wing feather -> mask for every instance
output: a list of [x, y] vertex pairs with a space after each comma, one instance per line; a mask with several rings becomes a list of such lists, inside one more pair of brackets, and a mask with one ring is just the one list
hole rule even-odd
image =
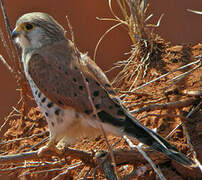
[[[88, 94], [85, 83], [89, 83], [88, 84], [91, 94], [94, 105], [98, 111], [104, 111], [111, 114], [113, 116], [118, 118], [122, 117], [125, 118], [123, 114], [119, 112], [120, 106], [119, 100], [116, 96], [114, 91], [110, 84], [109, 80], [107, 78], [100, 68], [91, 60], [87, 56], [82, 59], [80, 53], [76, 51], [71, 43], [72, 42], [64, 41], [53, 45], [46, 47], [39, 51], [34, 53], [28, 61], [28, 72], [32, 79], [36, 85], [50, 100], [59, 105], [64, 107], [70, 107], [74, 108], [77, 112], [84, 112], [88, 114], [92, 114], [92, 107], [89, 100]], [[84, 76], [86, 82], [83, 81], [82, 73]], [[116, 100], [114, 103], [114, 98]], [[110, 97], [113, 96], [113, 99]]]

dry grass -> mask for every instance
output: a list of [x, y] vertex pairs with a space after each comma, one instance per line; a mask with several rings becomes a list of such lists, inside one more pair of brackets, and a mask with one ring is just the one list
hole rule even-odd
[[[189, 117], [200, 109], [201, 101], [197, 99], [201, 94], [196, 95], [201, 91], [193, 91], [197, 94], [189, 96], [192, 91], [188, 90], [188, 94], [184, 93], [186, 89], [181, 89], [182, 82], [185, 87], [184, 79], [190, 81], [190, 76], [201, 67], [201, 55], [192, 57], [179, 51], [175, 52], [174, 58], [180, 61], [186, 60], [186, 63], [178, 63], [179, 67], [171, 68], [169, 62], [166, 68], [170, 72], [162, 73], [155, 69], [163, 67], [154, 68], [156, 65], [168, 59], [167, 55], [173, 54], [172, 50], [169, 50], [169, 45], [157, 35], [153, 33], [153, 29], [159, 27], [162, 15], [156, 25], [147, 23], [152, 16], [147, 14], [148, 5], [145, 0], [119, 0], [113, 1], [119, 6], [121, 14], [120, 17], [113, 11], [113, 5], [111, 0], [108, 0], [109, 8], [113, 18], [99, 18], [99, 20], [116, 22], [116, 24], [106, 31], [100, 39], [95, 49], [94, 60], [100, 43], [107, 34], [115, 28], [122, 26], [126, 29], [131, 41], [131, 50], [128, 59], [117, 62], [113, 68], [120, 68], [121, 70], [112, 82], [117, 89], [122, 99], [122, 101], [137, 117], [141, 121], [146, 125], [157, 128], [167, 125], [169, 130], [165, 132], [169, 137], [181, 127], [183, 120], [187, 120]], [[70, 173], [73, 169], [79, 171], [75, 179], [84, 178], [94, 175], [96, 178], [97, 170], [103, 165], [91, 166], [82, 159], [84, 155], [94, 162], [94, 153], [88, 153], [84, 151], [74, 151], [70, 150], [67, 152], [76, 153], [71, 162], [67, 162], [66, 157], [53, 159], [50, 161], [31, 161], [24, 164], [16, 164], [10, 168], [5, 167], [0, 171], [11, 172], [18, 171], [18, 177], [31, 177], [35, 174], [39, 175], [38, 177], [45, 172], [48, 172], [53, 179], [60, 179]], [[0, 28], [0, 35], [9, 57], [9, 61], [2, 58], [1, 56], [1, 60], [15, 77], [18, 84], [21, 94], [18, 108], [13, 108], [13, 110], [5, 120], [5, 124], [12, 118], [17, 118], [20, 116], [22, 121], [27, 113], [26, 101], [30, 101], [28, 94], [29, 90], [27, 86], [23, 71], [22, 66], [19, 60], [19, 50], [14, 47], [10, 39], [11, 29], [4, 8], [3, 1], [1, 1], [8, 34], [9, 44], [8, 46], [6, 40]], [[1, 145], [5, 147], [16, 147], [15, 144], [23, 144], [20, 142], [28, 142], [28, 139], [32, 139], [37, 140], [35, 145], [29, 143], [29, 148], [23, 147], [17, 147], [14, 152], [22, 152], [22, 148], [28, 150], [32, 150], [37, 148], [45, 141], [41, 139], [47, 139], [48, 134], [45, 131], [43, 134], [39, 132], [31, 135], [28, 133], [33, 132], [33, 126], [30, 128], [29, 123], [30, 123], [39, 129], [45, 127], [39, 122], [42, 117], [38, 115], [35, 122], [32, 118], [28, 118], [26, 124], [21, 126], [31, 129], [26, 135], [22, 132], [22, 137], [16, 138], [2, 142]], [[181, 142], [175, 144], [186, 152], [189, 152], [185, 137], [189, 136], [189, 132], [181, 129], [181, 136], [173, 136]], [[117, 155], [114, 151], [115, 157], [111, 155], [114, 163], [114, 158], [120, 160], [122, 156], [124, 159], [129, 152]], [[164, 178], [160, 171], [156, 168], [152, 160], [150, 163], [162, 180]], [[138, 157], [137, 154], [131, 154], [132, 165]], [[154, 151], [155, 156], [151, 156], [153, 160], [159, 164]], [[150, 167], [141, 165], [140, 169], [145, 166], [147, 171], [151, 171]], [[76, 157], [84, 162], [75, 162]], [[184, 110], [188, 111], [188, 115], [183, 115]], [[139, 177], [138, 173], [129, 175]], [[74, 41], [73, 33], [71, 29], [72, 35], [72, 40]], [[111, 154], [113, 150], [108, 146]], [[114, 174], [120, 173], [114, 165], [117, 172]], [[159, 84], [162, 87], [154, 87]], [[123, 141], [121, 147], [125, 147]], [[30, 158], [30, 154], [24, 154]], [[155, 71], [154, 76], [150, 75]], [[198, 105], [192, 106], [195, 102]], [[104, 176], [99, 172], [100, 177]], [[154, 123], [150, 118], [153, 117]], [[188, 144], [192, 144], [191, 140]], [[195, 151], [193, 147], [192, 153]], [[32, 154], [35, 158], [36, 154]], [[170, 122], [165, 122], [166, 119]], [[192, 59], [192, 62], [188, 62]], [[166, 161], [160, 161], [161, 163]], [[137, 153], [137, 151], [132, 152]]]
[[[153, 14], [147, 15], [147, 10], [149, 6], [146, 2], [146, 0], [116, 0], [122, 14], [121, 18], [116, 15], [113, 9], [111, 0], [108, 0], [110, 11], [113, 17], [111, 18], [99, 18], [99, 20], [112, 21], [116, 22], [116, 24], [106, 31], [100, 39], [95, 49], [94, 58], [95, 59], [96, 52], [98, 47], [100, 43], [107, 34], [108, 33], [119, 26], [122, 25], [127, 31], [132, 43], [131, 51], [127, 54], [131, 56], [126, 60], [122, 60], [117, 62], [113, 68], [108, 71], [118, 68], [121, 68], [121, 70], [112, 82], [120, 91], [125, 90], [131, 91], [134, 87], [141, 83], [142, 79], [144, 78], [147, 73], [147, 70], [152, 60], [156, 59], [159, 54], [159, 50], [163, 47], [160, 47], [163, 43], [159, 36], [153, 33], [153, 28], [158, 27], [163, 16], [160, 17], [156, 25], [152, 24], [147, 24], [147, 22], [152, 16]], [[133, 82], [129, 87], [121, 86], [125, 81], [129, 81]]]

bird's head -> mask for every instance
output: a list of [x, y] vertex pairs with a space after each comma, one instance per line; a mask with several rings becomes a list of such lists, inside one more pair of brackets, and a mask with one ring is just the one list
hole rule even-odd
[[34, 13], [29, 13], [25, 14], [22, 16], [17, 20], [15, 28], [12, 33], [12, 37], [15, 41], [22, 49], [31, 48], [39, 48], [45, 45], [59, 41], [65, 39], [65, 31], [63, 27], [59, 24], [49, 15], [44, 13], [38, 12], [32, 12]]

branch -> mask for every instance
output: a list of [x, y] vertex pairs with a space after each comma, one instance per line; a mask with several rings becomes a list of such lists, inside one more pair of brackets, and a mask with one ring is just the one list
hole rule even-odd
[[145, 111], [148, 111], [146, 112], [159, 109], [170, 109], [177, 108], [186, 107], [191, 105], [195, 102], [197, 101], [193, 99], [187, 99], [189, 100], [178, 101], [172, 102], [161, 104], [157, 104], [151, 105], [141, 108], [130, 111], [132, 113], [141, 113]]
[[32, 151], [34, 152], [29, 152], [17, 154], [10, 155], [0, 156], [0, 164], [8, 164], [15, 163], [24, 162], [26, 159], [26, 161], [29, 160], [39, 160], [39, 158], [37, 154], [37, 151]]
[[[88, 165], [92, 166], [96, 166], [97, 164], [94, 160], [97, 158], [102, 157], [108, 155], [109, 151], [103, 151], [95, 154], [84, 151], [68, 148], [64, 148], [63, 153], [60, 158], [66, 158], [64, 157], [70, 156], [73, 158], [82, 160], [84, 162]], [[141, 155], [137, 150], [127, 150], [117, 149], [113, 151], [113, 152], [116, 164], [119, 165], [129, 164], [133, 164], [139, 162], [143, 163], [148, 162]], [[38, 156], [38, 151], [34, 151], [32, 152], [28, 152], [17, 154], [10, 155], [0, 156], [0, 164], [5, 164], [18, 163], [31, 160], [38, 160], [42, 159]], [[158, 152], [149, 150], [150, 149], [146, 149], [145, 151], [151, 158], [156, 164], [165, 162], [169, 159], [168, 158]], [[110, 160], [111, 162], [111, 156], [110, 158], [109, 156]], [[45, 156], [44, 159], [46, 158]]]
[[165, 180], [165, 178], [162, 173], [160, 169], [156, 167], [156, 165], [154, 163], [147, 154], [143, 151], [141, 147], [142, 145], [142, 143], [138, 143], [140, 144], [138, 145], [137, 146], [133, 144], [131, 140], [126, 137], [128, 136], [123, 136], [123, 137], [132, 149], [136, 148], [149, 163], [153, 169], [159, 177], [161, 180]]

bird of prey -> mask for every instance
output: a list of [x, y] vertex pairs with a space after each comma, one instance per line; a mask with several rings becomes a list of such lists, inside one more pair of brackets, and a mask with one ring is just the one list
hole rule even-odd
[[83, 54], [74, 46], [73, 42], [66, 38], [64, 29], [54, 18], [47, 14], [39, 12], [33, 12], [22, 15], [17, 21], [15, 28], [12, 33], [12, 37], [17, 44], [21, 47], [22, 51], [21, 60], [23, 64], [25, 74], [30, 86], [36, 102], [47, 121], [50, 132], [50, 142], [43, 148], [48, 149], [55, 146], [60, 140], [65, 139], [68, 143], [72, 143], [77, 139], [84, 136], [91, 136], [95, 135], [99, 132], [100, 124], [102, 125], [105, 132], [119, 136], [127, 135], [135, 139], [164, 154], [170, 158], [185, 166], [191, 166], [195, 163], [179, 151], [172, 145], [159, 135], [138, 122], [123, 105], [120, 100], [103, 71], [85, 54]]

